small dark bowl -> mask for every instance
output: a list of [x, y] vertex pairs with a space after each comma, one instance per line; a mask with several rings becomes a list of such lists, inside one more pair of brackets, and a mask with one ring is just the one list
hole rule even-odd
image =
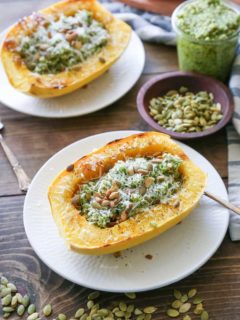
[[[150, 126], [156, 130], [167, 134], [174, 138], [181, 140], [199, 138], [210, 135], [218, 131], [226, 125], [231, 119], [233, 111], [233, 98], [228, 88], [224, 84], [219, 81], [207, 76], [190, 72], [183, 72], [177, 71], [175, 72], [170, 72], [162, 74], [151, 79], [141, 87], [137, 97], [137, 104], [138, 110], [141, 116]], [[162, 96], [170, 90], [177, 90], [182, 86], [187, 87], [190, 92], [196, 93], [200, 91], [206, 91], [213, 94], [215, 102], [221, 103], [223, 117], [217, 124], [210, 128], [201, 132], [185, 133], [181, 133], [168, 130], [158, 124], [149, 114], [149, 103], [152, 98]]]

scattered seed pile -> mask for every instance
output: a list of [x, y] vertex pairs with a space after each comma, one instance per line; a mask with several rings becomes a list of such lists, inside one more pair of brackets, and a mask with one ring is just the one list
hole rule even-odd
[[[58, 314], [53, 320], [113, 320], [131, 319], [138, 320], [151, 320], [153, 314], [157, 311], [157, 307], [153, 306], [148, 306], [142, 309], [138, 308], [133, 304], [127, 304], [123, 301], [118, 302], [116, 301], [112, 302], [110, 306], [106, 308], [102, 308], [99, 303], [95, 303], [95, 300], [99, 298], [101, 292], [93, 291], [88, 296], [88, 300], [85, 308], [79, 308], [72, 317], [68, 317], [62, 313]], [[20, 317], [24, 317], [27, 320], [40, 320], [51, 316], [54, 311], [50, 303], [42, 307], [41, 311], [37, 310], [35, 305], [31, 301], [31, 297], [28, 295], [23, 295], [19, 293], [17, 287], [12, 283], [10, 283], [6, 277], [2, 276], [0, 278], [0, 294], [3, 314], [3, 318], [9, 318], [12, 314], [16, 314]], [[174, 295], [175, 299], [166, 313], [169, 318], [176, 318], [184, 320], [191, 320], [189, 313], [194, 305], [193, 313], [199, 316], [199, 320], [208, 320], [209, 318], [208, 313], [204, 310], [203, 303], [203, 299], [196, 296], [197, 292], [196, 289], [192, 289], [186, 294], [182, 294], [179, 290], [174, 290]], [[124, 293], [130, 300], [134, 300], [136, 297], [136, 293]]]
[[215, 103], [213, 94], [203, 91], [196, 93], [189, 92], [188, 88], [182, 87], [178, 90], [172, 90], [163, 96], [154, 98], [150, 101], [150, 114], [156, 122], [163, 127], [171, 131], [184, 133], [191, 132], [200, 132], [208, 129], [214, 126], [221, 120], [223, 116], [221, 112], [221, 103]]
[[203, 301], [204, 300], [197, 296], [197, 290], [195, 289], [191, 289], [187, 294], [183, 294], [179, 291], [175, 289], [174, 292], [174, 296], [175, 300], [172, 302], [171, 306], [166, 312], [169, 318], [179, 318], [179, 316], [184, 315], [181, 319], [186, 320], [190, 320], [192, 319], [188, 312], [193, 311], [194, 314], [200, 316], [199, 320], [208, 320], [209, 318], [208, 312], [204, 310]]

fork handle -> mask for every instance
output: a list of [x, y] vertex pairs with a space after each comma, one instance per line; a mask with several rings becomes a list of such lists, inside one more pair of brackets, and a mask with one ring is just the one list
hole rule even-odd
[[239, 215], [240, 215], [240, 208], [237, 207], [227, 201], [226, 201], [219, 197], [210, 193], [207, 191], [205, 191], [204, 194], [206, 196], [217, 202], [226, 208], [229, 209], [235, 213]]
[[25, 192], [27, 191], [30, 184], [30, 180], [29, 178], [19, 163], [16, 157], [6, 143], [2, 135], [0, 133], [0, 143], [14, 171], [17, 178], [19, 187], [21, 191]]

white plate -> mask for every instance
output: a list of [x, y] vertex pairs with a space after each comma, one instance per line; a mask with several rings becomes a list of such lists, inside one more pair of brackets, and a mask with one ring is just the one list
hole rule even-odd
[[[51, 118], [65, 118], [78, 116], [94, 112], [107, 106], [113, 103], [120, 98], [130, 90], [139, 78], [143, 70], [145, 59], [145, 55], [143, 45], [141, 41], [134, 31], [132, 33], [130, 43], [125, 51], [118, 61], [103, 75], [91, 83], [84, 89], [80, 89], [67, 95], [60, 97], [48, 99], [40, 99], [23, 94], [14, 89], [10, 84], [8, 80], [1, 62], [0, 63], [0, 76], [1, 80], [0, 97], [0, 102], [13, 109], [20, 112], [35, 116]], [[5, 32], [3, 32], [0, 37], [0, 44], [3, 41]]]
[[[52, 217], [47, 197], [47, 190], [53, 178], [68, 165], [85, 154], [91, 152], [93, 148], [101, 147], [110, 141], [136, 133], [136, 131], [115, 131], [92, 136], [76, 142], [65, 148], [52, 157], [39, 171], [33, 180], [25, 200], [24, 209], [24, 224], [27, 236], [34, 250], [44, 263], [61, 276], [77, 284], [100, 290], [113, 292], [142, 291], [162, 287], [177, 281], [191, 274], [205, 263], [213, 254], [222, 242], [228, 226], [229, 215], [227, 210], [203, 196], [198, 207], [180, 224], [156, 238], [134, 248], [124, 251], [121, 257], [117, 258], [112, 255], [98, 256], [89, 256], [75, 253], [68, 250], [63, 240], [60, 236]], [[179, 143], [190, 158], [208, 174], [208, 181], [207, 190], [227, 200], [227, 193], [221, 178], [211, 164], [197, 152], [184, 144]], [[147, 254], [153, 255], [152, 261], [145, 258]]]

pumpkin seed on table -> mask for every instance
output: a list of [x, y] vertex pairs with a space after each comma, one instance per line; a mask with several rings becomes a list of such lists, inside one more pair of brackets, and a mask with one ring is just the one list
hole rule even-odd
[[135, 307], [133, 304], [131, 304], [127, 306], [127, 312], [132, 313], [134, 311]]
[[98, 311], [98, 315], [105, 317], [109, 315], [109, 310], [105, 309], [101, 309], [99, 310]]
[[22, 304], [23, 297], [22, 296], [20, 293], [16, 293], [15, 297], [16, 296], [18, 300], [18, 303]]
[[143, 314], [139, 315], [138, 315], [136, 319], [137, 320], [144, 320], [145, 319], [145, 315]]
[[10, 294], [11, 294], [11, 289], [9, 288], [3, 288], [0, 293], [0, 297], [2, 298]]
[[189, 289], [188, 296], [189, 298], [193, 298], [197, 293], [197, 290], [195, 289], [191, 289], [190, 291]]
[[150, 307], [145, 307], [143, 310], [143, 312], [147, 314], [151, 314], [155, 312], [157, 309], [157, 308], [153, 306], [148, 306]]
[[185, 303], [179, 308], [179, 312], [181, 313], [185, 313], [189, 311], [191, 307], [191, 303]]
[[36, 306], [34, 304], [30, 304], [27, 310], [28, 314], [30, 315], [34, 313], [35, 313], [36, 309]]
[[25, 306], [23, 307], [28, 307], [30, 302], [30, 297], [28, 295], [24, 295], [22, 299], [22, 304]]
[[123, 293], [130, 299], [136, 299], [136, 294], [133, 292], [126, 292], [128, 293]]
[[184, 303], [188, 301], [188, 297], [185, 293], [181, 298], [182, 299], [180, 299], [182, 303]]
[[49, 316], [50, 316], [52, 312], [52, 308], [51, 304], [48, 304], [43, 307], [43, 312], [44, 316], [48, 317]]
[[182, 294], [179, 290], [175, 289], [174, 290], [174, 294], [173, 292], [174, 297], [178, 300], [180, 300], [182, 296]]
[[17, 290], [16, 286], [12, 283], [8, 283], [7, 285], [8, 286], [6, 287], [11, 289], [11, 292], [17, 292]]
[[196, 307], [193, 312], [195, 312], [193, 313], [199, 315], [204, 311], [203, 307], [203, 304], [201, 303], [197, 305], [196, 306]]
[[184, 320], [191, 320], [191, 317], [189, 315], [185, 315], [183, 319]]
[[11, 299], [11, 306], [15, 308], [16, 308], [16, 307], [18, 303], [18, 298], [15, 296], [14, 295]]
[[195, 299], [194, 297], [193, 304], [199, 304], [203, 302], [203, 299], [198, 297], [196, 297]]
[[140, 309], [136, 308], [134, 311], [134, 314], [137, 315], [141, 315], [143, 313]]
[[[88, 314], [83, 314], [80, 318], [80, 320], [86, 320], [88, 316], [86, 315]], [[61, 320], [60, 318], [59, 320]]]
[[96, 299], [100, 296], [100, 292], [98, 291], [95, 291], [91, 292], [88, 296], [88, 300], [92, 300]]
[[17, 309], [17, 313], [20, 317], [21, 316], [24, 314], [25, 310], [25, 309], [24, 305], [19, 305]]
[[4, 313], [3, 316], [3, 318], [7, 318], [12, 314], [10, 313]]
[[178, 317], [180, 313], [175, 309], [168, 309], [167, 311], [167, 315], [172, 318], [174, 318]]
[[207, 311], [203, 311], [201, 315], [201, 320], [208, 320], [209, 318], [208, 312]]
[[1, 299], [1, 302], [3, 306], [7, 306], [11, 303], [12, 299], [12, 298], [11, 294], [9, 294], [7, 295]]
[[94, 301], [93, 300], [89, 300], [87, 303], [87, 308], [90, 309], [94, 306]]
[[171, 308], [178, 309], [179, 309], [183, 303], [179, 300], [175, 300], [175, 302], [174, 300], [171, 306], [173, 307]]
[[84, 313], [84, 311], [85, 313], [84, 308], [79, 308], [76, 312], [74, 317], [76, 318], [80, 318]]
[[145, 314], [145, 316], [144, 320], [151, 320], [152, 318], [152, 314]]
[[1, 284], [3, 285], [7, 285], [8, 284], [8, 280], [5, 276], [1, 276], [0, 281]]
[[31, 314], [27, 317], [27, 320], [35, 320], [39, 317], [39, 313], [35, 312]]

